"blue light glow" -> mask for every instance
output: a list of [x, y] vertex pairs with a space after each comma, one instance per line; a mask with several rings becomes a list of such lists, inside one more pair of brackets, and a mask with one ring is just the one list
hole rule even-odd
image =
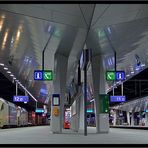
[[44, 109], [36, 109], [35, 112], [38, 113], [44, 113]]
[[93, 110], [89, 109], [88, 108], [87, 113], [93, 113]]

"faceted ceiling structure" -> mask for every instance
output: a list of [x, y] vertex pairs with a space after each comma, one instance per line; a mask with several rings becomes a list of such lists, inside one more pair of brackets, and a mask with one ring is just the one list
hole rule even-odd
[[[147, 58], [148, 54], [147, 43], [148, 8], [148, 4], [69, 4], [29, 4], [25, 5], [21, 4], [0, 4], [0, 63], [6, 66], [13, 76], [12, 76], [0, 65], [1, 72], [10, 80], [12, 81], [14, 77], [22, 83], [38, 101], [46, 104], [50, 100], [50, 96], [53, 90], [53, 83], [48, 81], [34, 81], [33, 75], [34, 71], [42, 69], [42, 52], [48, 40], [49, 42], [45, 51], [45, 69], [54, 70], [54, 54], [58, 52], [68, 58], [67, 83], [67, 87], [70, 84], [74, 76], [82, 50], [85, 46], [92, 49], [93, 55], [98, 54], [104, 54], [104, 69], [109, 70], [114, 69], [114, 50], [117, 54], [117, 70], [125, 70], [126, 75], [131, 75], [131, 77], [138, 72], [134, 69], [136, 58], [137, 56], [146, 68], [148, 63]], [[111, 83], [107, 83], [107, 88], [111, 87]]]

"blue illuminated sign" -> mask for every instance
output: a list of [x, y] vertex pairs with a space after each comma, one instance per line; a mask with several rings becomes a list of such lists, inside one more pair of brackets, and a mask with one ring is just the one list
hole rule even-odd
[[125, 96], [110, 96], [110, 102], [125, 102], [126, 101], [125, 98], [126, 100]]
[[29, 97], [27, 96], [13, 96], [13, 102], [29, 102]]
[[146, 112], [147, 113], [148, 113], [148, 109], [144, 111]]
[[116, 71], [116, 79], [117, 81], [121, 80], [125, 80], [125, 72], [123, 71]]
[[34, 111], [37, 113], [44, 113], [44, 109], [40, 108], [38, 108]]
[[34, 80], [43, 80], [43, 71], [41, 70], [35, 70], [34, 73]]

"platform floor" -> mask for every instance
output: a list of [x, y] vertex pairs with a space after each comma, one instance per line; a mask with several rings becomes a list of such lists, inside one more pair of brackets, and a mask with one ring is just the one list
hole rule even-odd
[[88, 136], [84, 136], [82, 131], [79, 133], [74, 133], [68, 129], [63, 131], [65, 133], [61, 134], [52, 134], [50, 131], [50, 127], [48, 126], [38, 126], [36, 127], [30, 127], [18, 128], [4, 129], [0, 129], [0, 144], [148, 144], [148, 131], [146, 130], [132, 129], [128, 129], [110, 128], [109, 134], [97, 134], [95, 133], [96, 131], [95, 127], [88, 127]]

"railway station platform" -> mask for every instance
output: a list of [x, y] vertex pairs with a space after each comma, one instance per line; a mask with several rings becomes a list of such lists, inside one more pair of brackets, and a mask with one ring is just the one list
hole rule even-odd
[[78, 133], [73, 132], [69, 130], [68, 129], [64, 130], [62, 134], [52, 134], [50, 131], [50, 126], [35, 126], [33, 127], [16, 128], [6, 129], [1, 129], [0, 132], [0, 143], [3, 144], [92, 144], [141, 144], [148, 144], [147, 130], [142, 130], [142, 132], [138, 129], [128, 129], [110, 128], [110, 129], [108, 134], [103, 133], [97, 134], [94, 132], [96, 131], [95, 127], [88, 127], [88, 135], [86, 136], [83, 135], [83, 130]]

